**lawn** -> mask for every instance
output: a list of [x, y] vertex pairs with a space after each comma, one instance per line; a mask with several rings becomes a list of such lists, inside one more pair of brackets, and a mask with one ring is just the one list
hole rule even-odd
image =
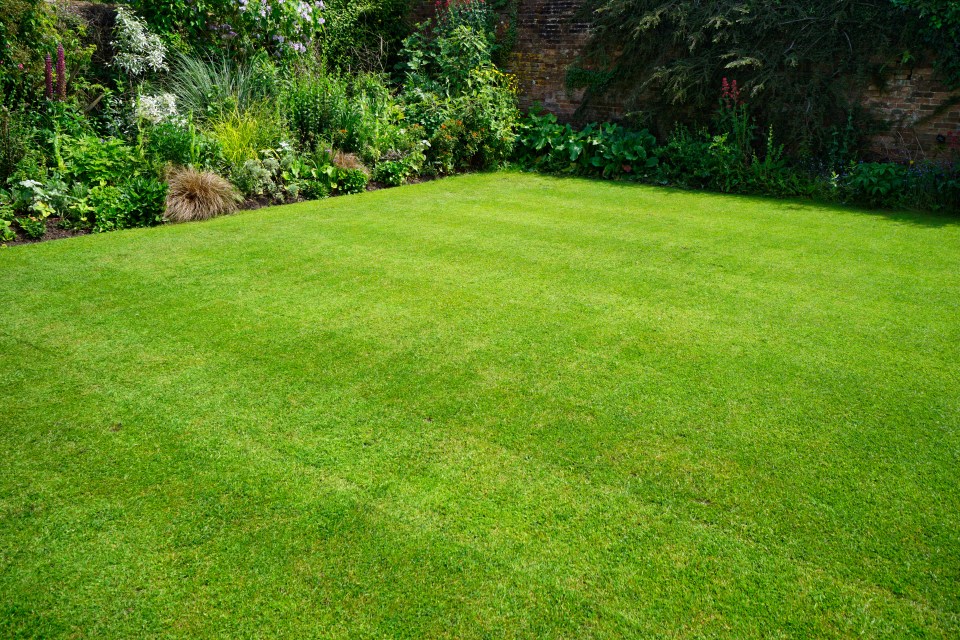
[[0, 482], [0, 637], [454, 637], [458, 638], [723, 637], [957, 637], [960, 632], [960, 219], [861, 211], [799, 202], [722, 196], [612, 183], [502, 173], [460, 177], [392, 190], [240, 214], [212, 221], [85, 237], [0, 250], [0, 435], [5, 457]]

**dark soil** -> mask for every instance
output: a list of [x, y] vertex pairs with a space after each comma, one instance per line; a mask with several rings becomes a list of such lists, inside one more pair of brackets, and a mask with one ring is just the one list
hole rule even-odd
[[0, 244], [11, 245], [29, 244], [90, 234], [90, 230], [67, 229], [61, 228], [59, 225], [61, 218], [55, 217], [51, 217], [45, 220], [46, 226], [46, 233], [40, 238], [36, 239], [27, 237], [20, 228], [14, 228], [17, 238], [12, 241]]

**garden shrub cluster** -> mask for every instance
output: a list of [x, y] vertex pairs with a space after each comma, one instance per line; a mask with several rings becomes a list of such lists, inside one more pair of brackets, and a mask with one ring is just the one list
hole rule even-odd
[[710, 125], [693, 129], [679, 124], [661, 145], [647, 130], [631, 131], [614, 124], [591, 124], [581, 129], [559, 124], [554, 116], [531, 113], [520, 123], [516, 159], [523, 168], [547, 172], [639, 181], [654, 184], [732, 193], [811, 198], [881, 208], [905, 208], [935, 211], [960, 212], [960, 145], [952, 145], [953, 159], [906, 164], [865, 162], [856, 159], [856, 154], [837, 142], [824, 160], [818, 162], [788, 157], [773, 128], [760, 129], [737, 83], [723, 80], [719, 102]]
[[[711, 35], [713, 44], [684, 56], [657, 48], [664, 64], [644, 67], [656, 77], [634, 78], [640, 90], [658, 83], [674, 92], [676, 110], [703, 104], [703, 83], [717, 73], [714, 56], [751, 77], [746, 86], [724, 80], [718, 104], [715, 85], [711, 90], [712, 119], [699, 118], [656, 133], [605, 122], [576, 129], [547, 114], [519, 115], [516, 79], [497, 68], [509, 46], [517, 5], [513, 0], [439, 0], [436, 16], [411, 30], [404, 26], [406, 3], [400, 0], [193, 0], [120, 2], [108, 42], [93, 37], [73, 5], [43, 0], [0, 1], [0, 242], [46, 235], [49, 226], [97, 232], [205, 218], [231, 212], [243, 203], [282, 203], [362, 192], [371, 184], [397, 186], [418, 178], [496, 168], [512, 161], [534, 170], [742, 193], [816, 197], [875, 206], [904, 206], [931, 209], [958, 209], [957, 162], [905, 165], [862, 163], [858, 154], [863, 127], [852, 112], [829, 108], [844, 117], [833, 126], [816, 129], [817, 117], [782, 127], [767, 117], [771, 98], [793, 105], [780, 75], [762, 92], [749, 58], [725, 58], [717, 48], [744, 42], [746, 24], [776, 34], [784, 18], [760, 7], [721, 34], [697, 23], [705, 15], [701, 3], [678, 2], [651, 18], [647, 0], [606, 1], [596, 37], [621, 33], [620, 26], [635, 23], [632, 7], [650, 18], [631, 33], [655, 34], [668, 28], [678, 37]], [[922, 0], [892, 0], [929, 43], [951, 41], [960, 31], [957, 12]], [[873, 25], [888, 45], [889, 16], [873, 1], [843, 9], [836, 6], [813, 21]], [[623, 39], [623, 60], [654, 54], [651, 43]], [[601, 84], [630, 78], [600, 73]], [[952, 57], [944, 56], [941, 73], [951, 74]]]
[[[9, 241], [16, 232], [28, 237], [43, 237], [49, 224], [97, 232], [209, 217], [234, 210], [240, 200], [280, 203], [362, 192], [373, 182], [393, 187], [417, 178], [501, 166], [512, 157], [518, 119], [515, 83], [495, 66], [494, 12], [481, 0], [451, 3], [397, 44], [391, 59], [399, 63], [393, 76], [355, 55], [341, 51], [332, 63], [326, 35], [328, 8], [324, 2], [259, 0], [171, 2], [133, 1], [118, 6], [107, 73], [91, 63], [93, 52], [85, 41], [84, 24], [59, 4], [14, 0], [25, 8], [14, 30], [3, 27], [4, 56], [0, 76], [4, 89], [0, 110], [0, 241]], [[370, 1], [363, 7], [335, 2], [331, 21], [345, 26], [365, 11], [400, 4]]]

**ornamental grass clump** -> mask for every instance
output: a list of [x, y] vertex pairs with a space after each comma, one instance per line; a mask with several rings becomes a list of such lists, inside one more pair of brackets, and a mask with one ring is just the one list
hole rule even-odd
[[235, 212], [240, 197], [233, 185], [223, 178], [211, 172], [203, 172], [190, 168], [185, 168], [172, 173], [168, 180], [169, 189], [166, 204], [165, 220], [176, 222], [204, 220]]

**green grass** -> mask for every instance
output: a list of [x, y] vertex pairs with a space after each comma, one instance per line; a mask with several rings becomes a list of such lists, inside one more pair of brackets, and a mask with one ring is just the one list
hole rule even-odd
[[680, 637], [958, 637], [960, 619], [960, 220], [508, 174], [470, 176], [353, 197], [253, 212], [202, 223], [79, 238], [0, 251], [0, 444], [0, 637], [150, 637]]

